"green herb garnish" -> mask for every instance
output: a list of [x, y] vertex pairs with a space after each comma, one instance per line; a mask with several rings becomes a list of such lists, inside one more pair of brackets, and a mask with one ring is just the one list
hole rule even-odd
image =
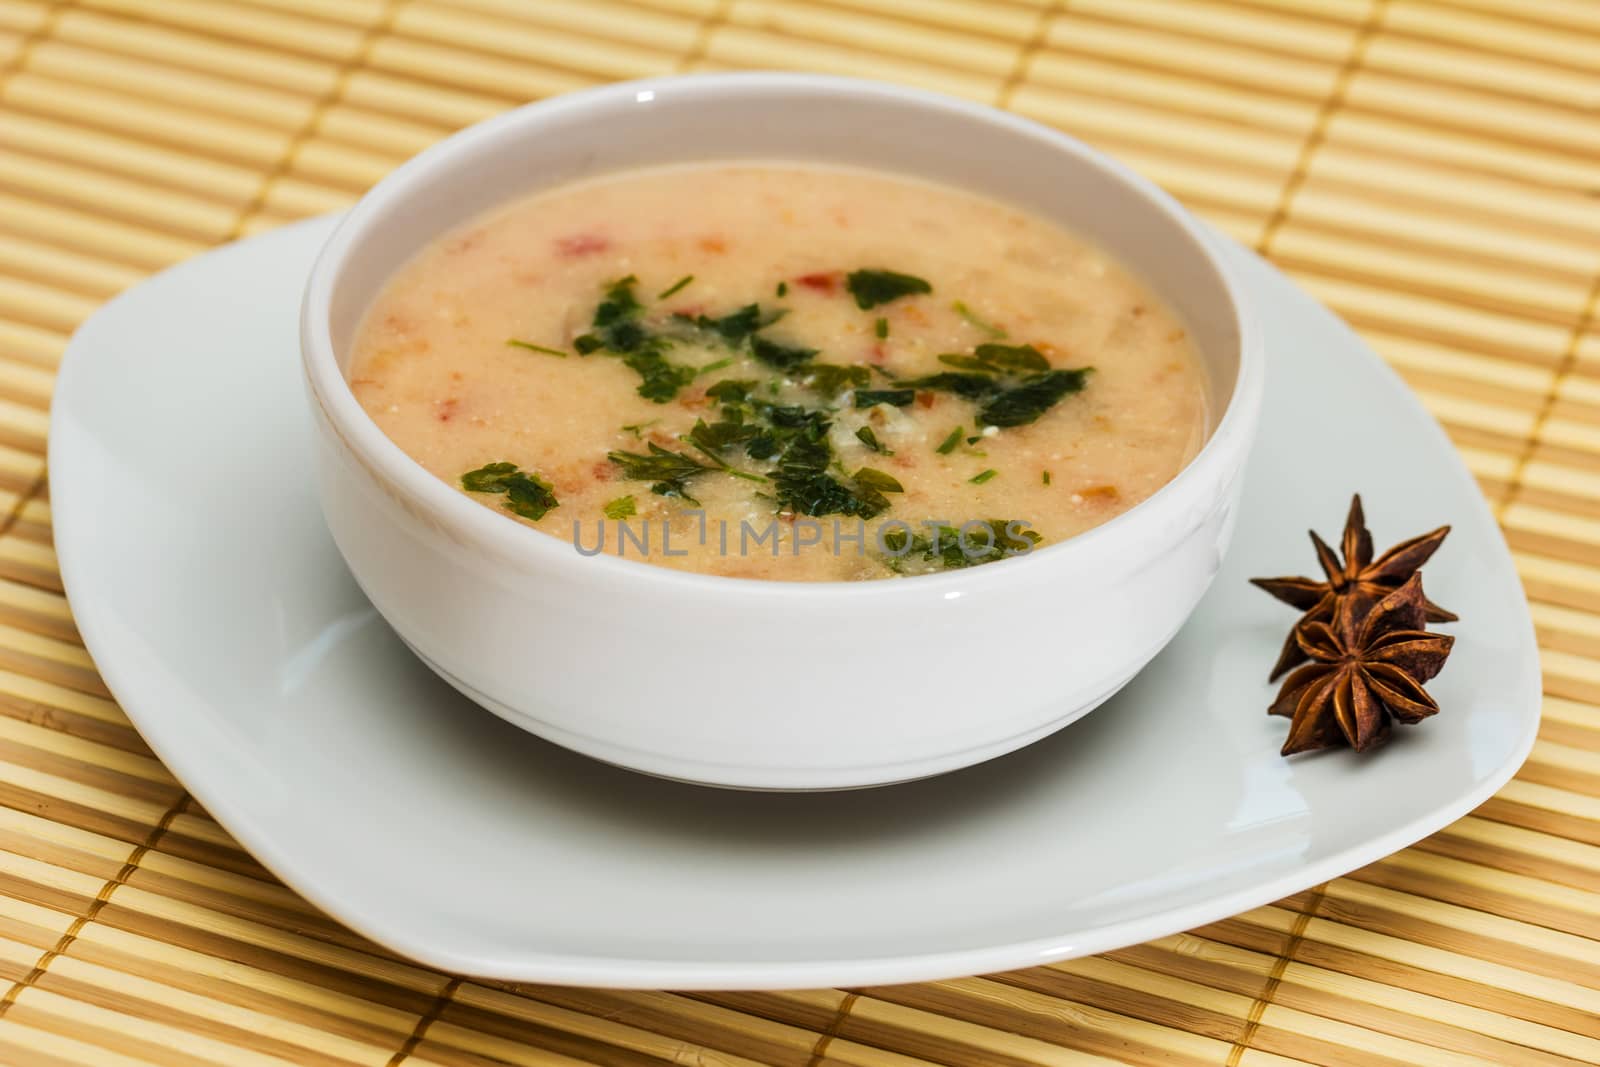
[[636, 391], [640, 396], [658, 403], [666, 403], [675, 397], [679, 390], [691, 383], [697, 374], [696, 368], [671, 363], [659, 351], [647, 350], [624, 355], [623, 363], [640, 375], [641, 382]]
[[652, 481], [651, 491], [660, 495], [679, 497], [693, 504], [699, 504], [686, 490], [686, 483], [695, 476], [718, 469], [700, 463], [686, 455], [668, 450], [650, 441], [648, 455], [621, 451], [607, 452], [607, 459], [620, 467], [624, 477], [631, 480]]
[[674, 295], [694, 281], [694, 275], [690, 274], [684, 276], [668, 288], [658, 294], [657, 300], [664, 300]]
[[855, 436], [868, 448], [874, 452], [886, 456], [891, 456], [895, 453], [880, 443], [872, 427], [864, 425], [855, 431]]
[[892, 271], [876, 269], [864, 269], [851, 272], [847, 277], [846, 284], [849, 291], [854, 297], [859, 308], [866, 310], [911, 295], [929, 293], [933, 290], [929, 282], [917, 277]]
[[989, 374], [1022, 373], [1032, 373], [1050, 370], [1050, 364], [1043, 354], [1030, 345], [1011, 346], [991, 343], [977, 345], [972, 356], [952, 354], [943, 354], [938, 357], [941, 362], [966, 370]]
[[862, 389], [870, 383], [871, 377], [866, 367], [859, 365], [842, 365], [823, 363], [810, 363], [801, 368], [801, 384], [825, 396], [834, 397], [848, 389]]
[[760, 336], [756, 335], [751, 337], [751, 351], [757, 360], [779, 371], [790, 372], [797, 370], [808, 363], [817, 354], [817, 350], [803, 347], [785, 345]]
[[1043, 471], [1041, 476], [1042, 484], [1047, 486], [1051, 484], [1052, 475], [1050, 471], [1046, 470]]
[[703, 451], [714, 456], [733, 445], [745, 444], [761, 432], [760, 427], [746, 424], [741, 421], [725, 420], [710, 424], [698, 419], [686, 438]]
[[670, 451], [652, 442], [648, 444], [649, 454], [642, 454], [619, 451], [608, 452], [607, 458], [622, 468], [623, 476], [635, 480], [682, 480], [713, 469], [705, 466], [685, 455]]
[[834, 459], [825, 440], [807, 435], [794, 439], [784, 451], [773, 477], [779, 509], [810, 516], [837, 514], [869, 519], [887, 509], [889, 505], [881, 487], [856, 481], [854, 485], [846, 484], [827, 472]]
[[694, 321], [700, 327], [715, 333], [731, 346], [736, 347], [757, 330], [772, 321], [776, 321], [776, 317], [764, 321], [760, 306], [754, 302], [719, 318], [713, 319], [701, 314]]
[[869, 408], [877, 404], [883, 404], [899, 407], [909, 406], [915, 400], [915, 390], [910, 388], [896, 388], [898, 389], [880, 390], [857, 389], [854, 395], [854, 406], [859, 409]]
[[519, 468], [513, 463], [502, 461], [488, 464], [480, 468], [463, 474], [460, 479], [462, 487], [468, 491], [484, 493], [498, 493], [507, 491], [509, 479], [520, 475]]
[[825, 435], [831, 424], [825, 409], [809, 409], [799, 404], [779, 405], [757, 401], [755, 411], [775, 429], [803, 434], [819, 439]]
[[629, 424], [621, 427], [622, 431], [630, 433], [637, 439], [642, 439], [644, 430], [649, 427], [658, 423], [660, 419], [652, 419], [638, 424]]
[[737, 349], [757, 331], [775, 323], [787, 314], [787, 309], [779, 308], [763, 310], [758, 303], [750, 303], [720, 317], [713, 317], [703, 314], [693, 316], [679, 312], [672, 315], [671, 320], [681, 328], [688, 328], [701, 334], [703, 339], [706, 334], [729, 347]]
[[746, 424], [738, 419], [726, 419], [709, 425], [698, 419], [686, 438], [721, 470], [730, 475], [757, 482], [767, 482], [765, 477], [735, 468], [724, 459], [720, 453], [736, 445], [747, 444], [762, 432], [759, 427]]
[[[891, 554], [883, 562], [898, 573], [922, 573], [975, 566], [1031, 551], [1043, 539], [1020, 520], [992, 520], [977, 520], [962, 527], [945, 524], [934, 525], [928, 535], [907, 533], [904, 529], [886, 530], [882, 542]], [[984, 530], [984, 536], [972, 531], [963, 538], [963, 531], [975, 524]]]
[[[658, 419], [622, 428], [649, 446], [646, 452], [613, 451], [606, 454], [625, 478], [650, 483], [651, 492], [696, 503], [688, 484], [708, 471], [770, 484], [771, 490], [755, 495], [786, 514], [874, 517], [889, 509], [888, 494], [904, 491], [899, 481], [884, 471], [865, 466], [850, 474], [834, 451], [830, 435], [836, 398], [851, 394], [855, 408], [912, 405], [920, 389], [950, 392], [977, 405], [977, 425], [1014, 426], [1034, 421], [1063, 397], [1081, 389], [1090, 369], [1053, 370], [1044, 355], [1030, 345], [980, 344], [969, 354], [940, 355], [947, 369], [922, 377], [902, 380], [886, 368], [818, 362], [818, 351], [764, 333], [787, 309], [750, 303], [723, 315], [647, 313], [632, 275], [608, 284], [595, 310], [591, 330], [573, 341], [580, 356], [602, 351], [618, 357], [639, 376], [638, 395], [664, 404], [698, 377], [733, 367], [746, 355], [776, 373], [765, 378], [713, 381], [705, 395], [721, 406], [716, 420], [699, 419], [681, 438], [689, 448], [676, 452], [648, 440], [643, 431]], [[471, 491], [506, 493], [510, 509], [535, 518], [557, 505], [548, 485], [508, 464], [492, 464], [462, 478]], [[934, 290], [925, 279], [871, 268], [848, 274], [847, 288], [863, 310]], [[967, 566], [972, 552], [952, 560], [937, 536], [904, 542], [920, 566]], [[667, 355], [678, 344], [691, 350], [722, 347], [725, 355], [697, 367], [673, 362]], [[892, 455], [870, 426], [860, 426], [853, 436], [876, 455]], [[631, 494], [604, 506], [607, 518], [623, 518], [638, 513]], [[955, 451], [968, 431], [958, 424], [936, 449], [945, 456]], [[994, 337], [1005, 336], [957, 302], [955, 310]], [[779, 403], [787, 384], [807, 389], [810, 400]], [[1001, 544], [1022, 550], [1039, 540], [1032, 532]], [[694, 282], [688, 274], [655, 298], [662, 301]], [[889, 320], [879, 315], [872, 326], [879, 340], [890, 335]], [[513, 340], [514, 345], [560, 357], [567, 353]], [[998, 475], [990, 468], [968, 480], [981, 485]], [[885, 388], [872, 389], [874, 368], [883, 375]], [[763, 464], [764, 474], [748, 470], [747, 459]], [[778, 282], [775, 292], [784, 297], [788, 283]], [[987, 525], [991, 533], [1009, 524]], [[969, 448], [962, 455], [984, 455]]]
[[1093, 368], [1084, 367], [1073, 370], [1054, 370], [1025, 379], [1022, 384], [1004, 391], [984, 405], [979, 411], [979, 420], [987, 425], [1010, 427], [1032, 423], [1064, 397], [1082, 390]]
[[961, 369], [901, 382], [907, 387], [951, 392], [982, 404], [978, 418], [980, 424], [1009, 427], [1033, 422], [1063, 398], [1082, 389], [1093, 369], [1051, 370], [1047, 358], [1031, 345], [981, 344], [970, 355], [944, 354], [939, 357], [942, 362]]
[[778, 405], [751, 398], [749, 409], [735, 409], [741, 416], [748, 410], [750, 418], [757, 419], [763, 423], [762, 429], [746, 446], [746, 454], [754, 459], [763, 460], [777, 456], [797, 441], [807, 440], [824, 442], [831, 424], [826, 409], [811, 410], [799, 405]]
[[508, 339], [505, 345], [562, 358], [566, 358], [568, 354], [564, 351], [516, 339]]
[[462, 475], [460, 481], [463, 488], [470, 492], [503, 494], [507, 496], [506, 509], [517, 515], [534, 520], [542, 519], [547, 512], [560, 506], [551, 486], [535, 473], [521, 471], [515, 464], [503, 461], [491, 463]]
[[722, 451], [734, 445], [747, 445], [763, 430], [729, 419], [707, 425], [705, 419], [694, 419], [694, 427], [684, 438], [703, 453], [725, 474], [751, 482], [766, 482], [762, 475], [750, 474], [749, 470], [740, 470], [722, 458]]
[[1003, 339], [1007, 337], [1007, 332], [1003, 329], [992, 324], [983, 319], [970, 310], [962, 301], [957, 300], [950, 306], [958, 315], [967, 322], [982, 331], [997, 339]]
[[629, 275], [610, 284], [594, 313], [591, 332], [577, 337], [573, 344], [581, 356], [603, 350], [621, 356], [625, 364], [641, 377], [638, 395], [658, 403], [666, 403], [695, 378], [696, 368], [672, 364], [664, 355], [673, 343], [671, 338], [648, 327], [643, 321], [643, 308], [634, 291], [637, 281], [635, 276]]
[[752, 380], [724, 379], [707, 388], [706, 395], [725, 404], [735, 405], [745, 402], [758, 383]]
[[645, 343], [649, 336], [638, 321], [644, 309], [633, 290], [638, 281], [633, 274], [615, 281], [608, 286], [601, 302], [597, 305], [592, 321], [593, 331], [575, 339], [575, 346], [582, 356], [603, 348], [619, 353], [633, 352]]
[[936, 374], [914, 379], [902, 379], [900, 384], [908, 388], [950, 392], [968, 399], [980, 399], [998, 390], [999, 386], [995, 378], [987, 374], [955, 372], [942, 372]]
[[864, 467], [855, 472], [854, 479], [857, 485], [869, 487], [884, 492], [904, 493], [904, 489], [901, 483], [892, 476], [880, 470], [868, 467]]

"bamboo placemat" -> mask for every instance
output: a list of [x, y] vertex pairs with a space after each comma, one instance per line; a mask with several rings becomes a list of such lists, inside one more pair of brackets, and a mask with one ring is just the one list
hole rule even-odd
[[[685, 1064], [883, 1067], [1063, 1064], [1573, 1065], [1600, 1061], [1600, 292], [1600, 5], [1587, 0], [828, 0], [808, 3], [717, 0], [0, 0], [0, 687], [0, 1017], [0, 1062], [44, 1065], [201, 1064]], [[1505, 527], [1534, 606], [1545, 666], [1545, 723], [1529, 764], [1497, 797], [1434, 838], [1349, 876], [1223, 923], [1098, 957], [985, 978], [892, 988], [697, 995], [494, 986], [402, 963], [313, 911], [242, 852], [155, 760], [110, 698], [78, 640], [55, 567], [44, 475], [46, 416], [55, 368], [70, 331], [109, 296], [155, 270], [221, 242], [345, 205], [397, 162], [460, 126], [532, 98], [622, 77], [741, 67], [804, 68], [892, 79], [1000, 104], [1074, 132], [1128, 160], [1235, 237], [1263, 251], [1352, 322], [1401, 373], [1450, 432]]]

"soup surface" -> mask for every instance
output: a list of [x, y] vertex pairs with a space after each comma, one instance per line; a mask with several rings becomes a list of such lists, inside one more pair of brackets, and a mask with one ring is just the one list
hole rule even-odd
[[431, 245], [397, 272], [363, 319], [350, 367], [353, 392], [385, 433], [431, 472], [488, 506], [593, 554], [597, 551], [710, 574], [785, 580], [841, 580], [912, 575], [984, 563], [1068, 538], [1107, 521], [1157, 491], [1193, 457], [1208, 433], [1207, 382], [1184, 325], [1144, 285], [1096, 247], [1037, 217], [962, 191], [877, 172], [772, 163], [658, 168], [620, 173], [540, 193], [488, 214]]

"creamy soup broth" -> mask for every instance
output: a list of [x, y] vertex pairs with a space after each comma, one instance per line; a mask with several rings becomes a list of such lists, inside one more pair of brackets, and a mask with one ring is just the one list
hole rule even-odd
[[710, 574], [785, 580], [883, 579], [981, 563], [1064, 540], [1109, 520], [1158, 491], [1196, 454], [1208, 431], [1208, 385], [1185, 325], [1143, 284], [1098, 248], [1037, 217], [962, 191], [876, 172], [778, 164], [658, 168], [616, 174], [540, 193], [488, 214], [431, 245], [398, 271], [363, 319], [350, 366], [353, 392], [385, 434], [431, 472], [506, 517], [592, 550]]

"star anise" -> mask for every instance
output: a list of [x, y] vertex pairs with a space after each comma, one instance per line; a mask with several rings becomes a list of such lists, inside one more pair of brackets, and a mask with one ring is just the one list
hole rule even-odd
[[[1313, 531], [1309, 531], [1326, 578], [1325, 582], [1305, 577], [1257, 578], [1250, 581], [1280, 600], [1306, 612], [1288, 636], [1268, 680], [1273, 681], [1308, 658], [1298, 640], [1312, 623], [1330, 622], [1341, 599], [1351, 600], [1356, 623], [1360, 623], [1377, 602], [1404, 584], [1433, 555], [1451, 529], [1447, 525], [1398, 544], [1374, 561], [1372, 537], [1366, 525], [1359, 493], [1353, 497], [1342, 540], [1343, 559]], [[1428, 622], [1454, 621], [1459, 617], [1424, 598], [1423, 605]]]
[[1297, 644], [1311, 662], [1290, 673], [1268, 713], [1291, 718], [1290, 732], [1281, 752], [1285, 756], [1346, 743], [1359, 752], [1383, 743], [1389, 738], [1391, 719], [1413, 724], [1437, 712], [1438, 706], [1422, 686], [1441, 671], [1455, 638], [1426, 631], [1426, 603], [1419, 575], [1413, 574], [1403, 585], [1380, 600], [1358, 621], [1355, 597], [1340, 599], [1332, 622], [1316, 621], [1295, 632]]

